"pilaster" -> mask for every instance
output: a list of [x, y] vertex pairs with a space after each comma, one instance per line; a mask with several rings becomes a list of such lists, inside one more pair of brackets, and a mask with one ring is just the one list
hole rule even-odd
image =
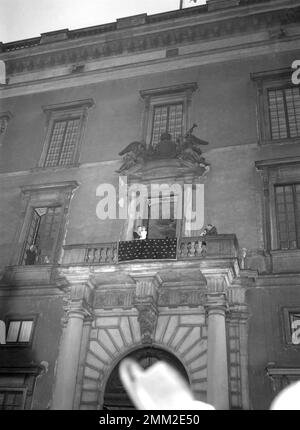
[[225, 410], [229, 409], [229, 388], [228, 365], [227, 338], [226, 321], [225, 317], [228, 306], [225, 294], [220, 292], [207, 294], [206, 308], [208, 317], [208, 346], [207, 369], [207, 379], [208, 383], [207, 388], [207, 401], [211, 404], [218, 410]]
[[65, 302], [65, 326], [62, 338], [58, 359], [55, 385], [52, 404], [52, 409], [64, 409], [69, 410], [74, 408], [76, 384], [82, 352], [82, 346], [85, 322], [90, 322], [92, 315], [93, 286], [89, 281], [87, 271], [75, 271], [66, 275], [69, 286]]

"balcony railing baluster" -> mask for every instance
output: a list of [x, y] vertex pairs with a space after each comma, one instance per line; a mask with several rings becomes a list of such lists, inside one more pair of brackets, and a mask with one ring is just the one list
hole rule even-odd
[[[220, 235], [201, 237], [182, 237], [177, 242], [177, 238], [155, 239], [125, 241], [100, 244], [72, 245], [66, 245], [64, 248], [64, 254], [62, 264], [87, 264], [91, 265], [96, 264], [117, 264], [121, 262], [139, 260], [143, 261], [152, 260], [187, 260], [209, 258], [235, 258], [238, 254], [238, 248], [236, 235]], [[83, 260], [81, 256], [84, 256]]]

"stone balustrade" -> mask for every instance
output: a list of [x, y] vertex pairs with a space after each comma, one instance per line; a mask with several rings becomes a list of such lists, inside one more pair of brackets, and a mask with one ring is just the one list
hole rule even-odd
[[[139, 260], [150, 260], [154, 259], [159, 260], [167, 259], [178, 260], [193, 259], [216, 258], [236, 258], [238, 254], [238, 246], [236, 236], [231, 233], [226, 235], [219, 235], [203, 237], [192, 237], [180, 238], [176, 243], [176, 239], [151, 239], [143, 241], [128, 241], [99, 244], [73, 245], [68, 245], [64, 246], [64, 251], [61, 263], [65, 265], [72, 264], [86, 264], [90, 265], [99, 264], [116, 264], [122, 261]], [[161, 252], [158, 253], [156, 248], [160, 246], [160, 241], [162, 241]]]
[[75, 245], [68, 245], [64, 246], [64, 252], [62, 260], [62, 264], [71, 264], [75, 263], [84, 264], [116, 264], [118, 261], [118, 242], [111, 242], [113, 243], [97, 244]]
[[181, 238], [179, 241], [177, 253], [177, 259], [204, 258], [233, 258], [237, 257], [238, 253], [238, 246], [236, 236], [232, 234], [225, 234], [223, 235], [218, 235], [202, 237], [191, 237]]

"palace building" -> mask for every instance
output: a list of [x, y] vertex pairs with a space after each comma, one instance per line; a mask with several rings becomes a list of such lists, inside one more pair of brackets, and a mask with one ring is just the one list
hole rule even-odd
[[[0, 317], [7, 330], [0, 346], [0, 409], [124, 409], [133, 407], [119, 380], [118, 367], [123, 357], [131, 356], [145, 368], [161, 359], [175, 367], [187, 381], [196, 399], [211, 403], [218, 409], [268, 409], [277, 392], [300, 376], [300, 86], [293, 78], [293, 62], [300, 59], [300, 6], [298, 0], [207, 0], [207, 4], [154, 15], [143, 14], [119, 19], [112, 23], [75, 30], [61, 29], [30, 39], [0, 44], [0, 60], [5, 63], [6, 79], [0, 86]], [[153, 193], [153, 183], [159, 189], [168, 188], [170, 193]], [[175, 212], [184, 207], [182, 217]]]

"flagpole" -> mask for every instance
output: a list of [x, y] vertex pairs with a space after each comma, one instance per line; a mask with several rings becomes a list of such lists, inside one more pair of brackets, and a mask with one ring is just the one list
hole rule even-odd
[[180, 4], [179, 9], [183, 9], [183, 0], [180, 0]]

